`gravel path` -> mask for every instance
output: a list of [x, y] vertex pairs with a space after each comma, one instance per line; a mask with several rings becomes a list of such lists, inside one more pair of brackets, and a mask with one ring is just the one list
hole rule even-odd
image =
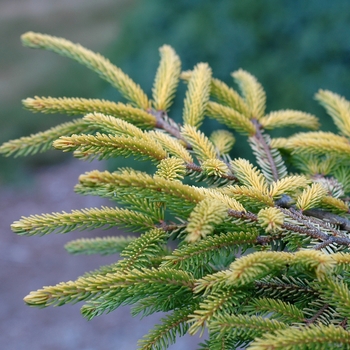
[[[64, 243], [77, 238], [118, 234], [117, 230], [81, 232], [74, 232], [63, 235], [50, 235], [42, 237], [20, 237], [11, 232], [9, 226], [15, 220], [27, 215], [105, 205], [110, 203], [95, 197], [85, 197], [74, 194], [73, 189], [80, 174], [96, 168], [98, 164], [74, 160], [70, 162], [41, 170], [36, 175], [29, 188], [23, 189], [0, 188], [0, 277], [1, 281], [0, 288], [1, 301], [0, 306], [0, 340], [1, 348], [10, 350], [39, 349], [62, 350], [108, 350], [112, 349], [125, 350], [136, 349], [137, 340], [145, 334], [159, 318], [159, 315], [142, 319], [132, 318], [127, 307], [121, 308], [109, 314], [97, 317], [91, 321], [86, 321], [80, 314], [81, 303], [73, 306], [69, 305], [55, 308], [51, 307], [43, 309], [30, 308], [22, 302], [23, 297], [33, 290], [60, 282], [75, 279], [86, 271], [94, 270], [100, 266], [114, 262], [116, 257], [82, 256], [71, 256], [63, 249]], [[169, 349], [196, 349], [198, 338], [187, 336], [179, 339], [178, 343]]]

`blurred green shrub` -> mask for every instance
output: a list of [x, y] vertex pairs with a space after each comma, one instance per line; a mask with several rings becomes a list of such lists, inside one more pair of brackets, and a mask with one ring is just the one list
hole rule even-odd
[[[119, 38], [108, 54], [112, 61], [137, 80], [144, 88], [150, 91], [154, 74], [158, 61], [157, 48], [166, 43], [174, 47], [182, 59], [184, 69], [191, 69], [198, 60], [208, 62], [213, 69], [213, 74], [231, 85], [228, 73], [240, 68], [250, 71], [261, 81], [267, 92], [267, 96], [274, 96], [273, 100], [267, 100], [267, 106], [269, 110], [284, 108], [300, 109], [320, 115], [324, 112], [311, 99], [319, 87], [332, 90], [349, 98], [348, 83], [350, 79], [350, 38], [347, 34], [350, 24], [350, 3], [346, 0], [335, 0], [331, 2], [324, 0], [294, 1], [268, 0], [261, 2], [250, 0], [243, 1], [181, 0], [171, 2], [159, 0], [140, 0], [126, 18]], [[325, 126], [329, 130], [331, 123]]]

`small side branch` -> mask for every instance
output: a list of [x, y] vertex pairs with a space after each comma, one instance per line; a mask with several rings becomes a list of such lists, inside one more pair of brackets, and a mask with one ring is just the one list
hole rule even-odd
[[332, 224], [339, 226], [339, 228], [343, 230], [350, 231], [350, 220], [347, 219], [332, 213], [325, 211], [321, 209], [311, 209], [304, 211], [304, 215], [315, 217], [323, 221], [326, 221]]
[[[163, 129], [171, 135], [182, 141], [186, 142], [181, 134], [180, 130], [176, 123], [171, 119], [168, 117], [165, 111], [156, 111], [152, 109], [147, 111], [156, 117], [156, 123], [155, 127], [159, 129]], [[188, 144], [186, 143], [187, 148], [189, 149], [193, 148]]]
[[[346, 246], [350, 246], [350, 238], [347, 237], [341, 234], [341, 232], [327, 225], [321, 221], [313, 222], [312, 218], [305, 217], [304, 215], [293, 208], [285, 209], [280, 207], [280, 209], [285, 215], [289, 216], [304, 226], [300, 226], [288, 223], [285, 222], [282, 227], [288, 230], [301, 233], [313, 238], [322, 241], [322, 242], [314, 248], [321, 249], [326, 246], [333, 243], [340, 245]], [[332, 233], [332, 235], [329, 235], [321, 231], [317, 226], [323, 227]]]
[[330, 305], [328, 304], [326, 304], [321, 307], [321, 308], [314, 316], [309, 319], [305, 319], [305, 322], [307, 326], [308, 326], [314, 323], [323, 313], [324, 312], [328, 309]]
[[272, 156], [270, 147], [266, 142], [261, 131], [261, 124], [256, 119], [252, 119], [252, 123], [255, 125], [256, 129], [256, 133], [251, 138], [255, 139], [259, 145], [260, 145], [263, 150], [268, 162], [270, 166], [270, 168], [273, 178], [274, 181], [277, 181], [279, 178], [278, 170], [273, 156]]

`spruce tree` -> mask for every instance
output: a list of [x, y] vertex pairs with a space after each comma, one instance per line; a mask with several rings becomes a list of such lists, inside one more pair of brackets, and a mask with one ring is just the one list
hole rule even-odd
[[[95, 99], [37, 97], [24, 99], [23, 105], [32, 112], [63, 113], [80, 117], [42, 132], [5, 143], [0, 147], [2, 155], [24, 156], [54, 148], [84, 160], [129, 157], [152, 162], [157, 170], [146, 172], [124, 167], [115, 171], [91, 171], [80, 176], [74, 191], [82, 195], [95, 195], [110, 199], [111, 207], [89, 208], [23, 217], [11, 225], [15, 233], [28, 236], [116, 226], [140, 233], [138, 237], [123, 236], [73, 240], [65, 246], [70, 254], [120, 254], [123, 259], [85, 274], [74, 281], [63, 282], [31, 292], [24, 299], [29, 306], [43, 307], [82, 302], [81, 314], [89, 320], [124, 305], [132, 305], [132, 315], [145, 316], [158, 312], [168, 313], [160, 323], [139, 341], [139, 349], [165, 349], [184, 333], [194, 334], [208, 329], [208, 338], [199, 345], [199, 349], [235, 349], [240, 346], [249, 349], [350, 349], [348, 318], [350, 314], [350, 235], [349, 206], [350, 196], [350, 102], [332, 91], [319, 90], [315, 99], [325, 108], [337, 127], [338, 134], [319, 130], [320, 124], [315, 116], [301, 111], [283, 110], [266, 113], [266, 96], [263, 88], [255, 77], [240, 68], [232, 74], [236, 89], [213, 77], [209, 64], [199, 63], [190, 71], [182, 72], [180, 59], [170, 46], [165, 45], [160, 48], [160, 61], [150, 97], [119, 68], [103, 57], [65, 39], [30, 32], [21, 36], [25, 46], [50, 50], [75, 60], [99, 74], [121, 93], [127, 102], [117, 102]], [[237, 132], [245, 136], [256, 160], [256, 165], [245, 159], [231, 156]], [[180, 79], [187, 84], [181, 124], [171, 113], [171, 107]], [[282, 127], [302, 127], [312, 131], [295, 133], [288, 137], [272, 137], [270, 131]], [[206, 116], [217, 121], [224, 126], [208, 135], [200, 130]]]

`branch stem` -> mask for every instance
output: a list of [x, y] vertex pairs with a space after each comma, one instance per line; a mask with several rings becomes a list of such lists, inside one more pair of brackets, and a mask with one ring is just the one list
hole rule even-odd
[[254, 118], [250, 121], [255, 125], [256, 131], [256, 132], [251, 138], [255, 139], [257, 143], [259, 143], [263, 149], [265, 154], [266, 154], [267, 160], [270, 166], [274, 181], [277, 181], [279, 178], [277, 167], [274, 160], [273, 155], [272, 157], [270, 146], [267, 144], [265, 139], [261, 131], [262, 126], [261, 125], [257, 119]]

